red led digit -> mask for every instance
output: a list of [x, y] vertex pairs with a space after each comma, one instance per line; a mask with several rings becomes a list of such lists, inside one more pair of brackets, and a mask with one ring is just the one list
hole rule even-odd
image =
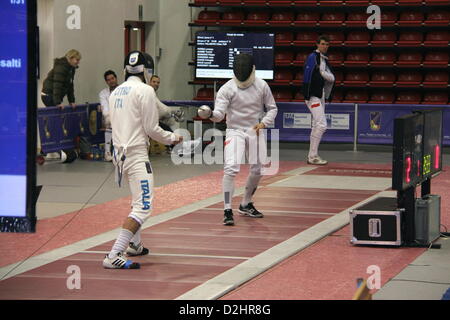
[[411, 168], [411, 157], [407, 157], [406, 160], [406, 182], [409, 183], [411, 182], [410, 176]]
[[417, 160], [417, 175], [419, 178], [421, 170], [420, 165], [420, 160]]
[[434, 154], [435, 158], [434, 165], [435, 169], [439, 169], [440, 161], [440, 149], [439, 145], [436, 145], [435, 148], [435, 156]]

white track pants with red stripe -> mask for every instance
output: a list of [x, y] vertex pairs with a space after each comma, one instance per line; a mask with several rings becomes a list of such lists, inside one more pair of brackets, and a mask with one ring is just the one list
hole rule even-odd
[[318, 98], [313, 96], [309, 100], [305, 102], [310, 111], [312, 115], [312, 128], [310, 138], [310, 147], [309, 151], [308, 158], [311, 159], [318, 156], [318, 148], [322, 137], [327, 128], [327, 123], [325, 115], [325, 103], [324, 98]]
[[[265, 140], [263, 136], [259, 139], [254, 130], [250, 128], [246, 131], [242, 130], [226, 129], [226, 137], [224, 145], [224, 175], [223, 179], [224, 207], [226, 209], [231, 209], [231, 204], [234, 191], [234, 177], [239, 173], [241, 164], [245, 163], [246, 157], [250, 166], [250, 173], [247, 182], [243, 201], [247, 203], [251, 201], [251, 197], [254, 193], [261, 177], [261, 172], [262, 166], [261, 155], [266, 155], [267, 151], [266, 150]], [[260, 135], [263, 135], [262, 131], [260, 131]]]

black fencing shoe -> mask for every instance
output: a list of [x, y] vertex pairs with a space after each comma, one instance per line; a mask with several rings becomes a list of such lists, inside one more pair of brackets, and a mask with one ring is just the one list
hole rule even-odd
[[137, 256], [146, 255], [149, 253], [149, 249], [145, 248], [141, 243], [137, 245], [136, 245], [132, 242], [130, 242], [128, 247], [126, 250], [126, 254], [129, 256]]
[[225, 210], [224, 211], [224, 219], [223, 224], [226, 225], [233, 226], [234, 224], [233, 213], [231, 209], [227, 209]]
[[265, 216], [254, 207], [252, 202], [251, 202], [246, 206], [245, 207], [241, 205], [239, 207], [239, 212], [241, 215], [256, 218], [262, 218]]

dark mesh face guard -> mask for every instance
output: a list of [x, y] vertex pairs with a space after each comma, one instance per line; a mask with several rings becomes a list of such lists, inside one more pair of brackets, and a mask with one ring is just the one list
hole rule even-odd
[[252, 56], [248, 54], [240, 54], [234, 57], [233, 70], [235, 76], [239, 81], [243, 82], [247, 80], [250, 76], [253, 70], [254, 61]]

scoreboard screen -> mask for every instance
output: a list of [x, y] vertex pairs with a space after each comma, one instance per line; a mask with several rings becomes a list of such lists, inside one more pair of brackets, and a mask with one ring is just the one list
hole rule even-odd
[[36, 1], [28, 0], [1, 0], [0, 5], [0, 108], [2, 114], [0, 121], [0, 149], [2, 153], [0, 160], [0, 232], [34, 232], [36, 218], [35, 213], [35, 204], [37, 192], [36, 187], [35, 159], [36, 155], [36, 54], [37, 40], [36, 23]]
[[256, 76], [262, 79], [271, 80], [274, 78], [274, 49], [275, 33], [254, 33], [231, 31], [227, 32], [209, 31], [200, 31], [196, 33], [196, 65], [195, 78], [230, 79], [233, 77], [233, 67], [234, 57], [241, 53], [251, 54], [254, 58]]
[[424, 163], [423, 164], [423, 178], [424, 180], [430, 177], [436, 173], [442, 171], [442, 157], [443, 117], [443, 113], [441, 109], [434, 110], [421, 111], [424, 117], [423, 152]]
[[424, 118], [423, 114], [408, 114], [394, 120], [394, 137], [393, 156], [392, 179], [392, 189], [398, 191], [407, 189], [408, 187], [415, 186], [422, 181], [422, 162], [423, 158], [422, 149]]
[[417, 186], [436, 173], [442, 171], [442, 110], [437, 109], [435, 110], [429, 110], [419, 111], [394, 119], [394, 137], [393, 154], [392, 177], [392, 189], [399, 191], [405, 190], [408, 188]]

